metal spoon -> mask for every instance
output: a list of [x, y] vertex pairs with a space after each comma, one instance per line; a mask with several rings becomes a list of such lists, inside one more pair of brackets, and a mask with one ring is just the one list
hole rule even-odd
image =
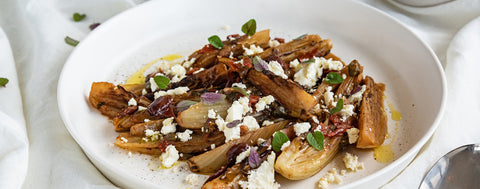
[[419, 189], [429, 189], [464, 188], [476, 188], [480, 187], [480, 144], [471, 144], [463, 146], [451, 151], [438, 160], [424, 178], [421, 184], [420, 183]]

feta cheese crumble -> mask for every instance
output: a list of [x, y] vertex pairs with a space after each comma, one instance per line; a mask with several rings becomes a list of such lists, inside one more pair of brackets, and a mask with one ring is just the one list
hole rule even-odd
[[265, 120], [264, 122], [263, 120], [262, 126], [267, 126], [272, 124], [275, 123], [269, 120]]
[[323, 70], [333, 70], [337, 71], [342, 69], [343, 67], [343, 63], [339, 61], [333, 61], [332, 59], [328, 59], [328, 60], [323, 57], [313, 57], [315, 61], [310, 63], [303, 64], [300, 64], [298, 60], [291, 61], [290, 63], [290, 67], [295, 68], [296, 73], [294, 75], [294, 81], [298, 82], [299, 84], [310, 88], [314, 86], [323, 73]]
[[266, 108], [268, 108], [268, 104], [269, 105], [275, 101], [274, 97], [271, 95], [267, 95], [269, 96], [265, 96], [259, 99], [257, 103], [255, 105], [256, 111], [259, 112], [265, 109]]
[[354, 103], [360, 103], [363, 97], [363, 93], [364, 93], [366, 89], [366, 85], [362, 85], [361, 90], [352, 95], [348, 98], [348, 100], [353, 102]]
[[142, 140], [146, 142], [152, 141], [156, 141], [159, 140], [159, 136], [160, 132], [158, 131], [154, 131], [150, 129], [146, 129], [144, 132], [146, 137], [143, 137]]
[[182, 79], [186, 77], [186, 69], [182, 66], [178, 64], [177, 64], [168, 69], [169, 70], [164, 70], [167, 75], [172, 75], [171, 82], [174, 83], [178, 82]]
[[234, 83], [233, 82], [232, 87], [237, 87], [242, 89], [246, 89], [247, 88], [245, 84], [241, 83]]
[[334, 184], [338, 184], [342, 182], [342, 180], [340, 176], [337, 172], [337, 170], [336, 168], [332, 168], [332, 169], [328, 171], [328, 173], [321, 178], [320, 179], [318, 182], [318, 188], [323, 189], [328, 189], [329, 185], [329, 184], [334, 183]]
[[243, 120], [243, 121], [242, 125], [246, 125], [248, 127], [249, 131], [254, 131], [260, 128], [260, 127], [256, 119], [252, 116], [245, 116]]
[[358, 156], [354, 155], [351, 154], [347, 152], [344, 157], [343, 160], [344, 163], [346, 168], [349, 170], [356, 172], [356, 171], [364, 169], [364, 164], [359, 162], [358, 160]]
[[359, 129], [355, 128], [349, 128], [351, 129], [347, 129], [347, 131], [346, 131], [348, 135], [349, 144], [353, 144], [353, 143], [357, 142], [359, 135]]
[[181, 142], [185, 142], [191, 139], [192, 139], [192, 138], [191, 134], [194, 132], [188, 129], [187, 129], [183, 132], [176, 133], [177, 138], [180, 139]]
[[309, 130], [311, 126], [309, 122], [305, 122], [301, 123], [297, 123], [293, 125], [294, 129], [295, 132], [297, 136], [299, 136], [304, 133], [309, 131]]
[[184, 61], [183, 66], [185, 69], [190, 68], [193, 63], [195, 62], [196, 58], [192, 58], [188, 60], [186, 60]]
[[280, 42], [276, 40], [270, 40], [269, 42], [269, 46], [272, 47], [276, 47], [280, 45]]
[[197, 174], [192, 173], [188, 175], [187, 175], [185, 179], [185, 182], [190, 185], [193, 186], [197, 185], [199, 182], [199, 178]]
[[142, 111], [147, 110], [147, 108], [143, 106], [138, 106], [137, 112], [138, 111]]
[[276, 61], [270, 61], [268, 64], [268, 70], [269, 70], [274, 73], [274, 74], [283, 78], [284, 79], [288, 79], [288, 77], [285, 73], [281, 65]]
[[127, 139], [123, 137], [122, 137], [119, 139], [123, 142], [121, 143], [128, 143], [128, 139]]
[[164, 167], [169, 168], [173, 166], [175, 162], [179, 159], [179, 155], [177, 150], [176, 150], [175, 146], [172, 145], [168, 145], [165, 150], [165, 152], [161, 154], [160, 158], [161, 162]]
[[244, 189], [276, 189], [280, 187], [280, 184], [277, 183], [274, 178], [275, 174], [274, 168], [275, 154], [273, 151], [267, 158], [267, 160], [262, 163], [257, 169], [250, 170], [248, 173], [247, 181], [239, 181], [240, 186]]
[[178, 88], [168, 90], [166, 91], [158, 91], [154, 93], [154, 98], [156, 99], [162, 96], [169, 95], [175, 96], [176, 95], [180, 95], [184, 94], [189, 91], [189, 88], [187, 87], [176, 87]]
[[241, 162], [250, 155], [250, 149], [251, 151], [250, 147], [247, 147], [247, 149], [239, 154], [237, 155], [236, 160], [236, 164], [240, 163]]
[[213, 109], [209, 109], [208, 114], [208, 118], [212, 119], [216, 119], [216, 113]]
[[256, 54], [264, 52], [263, 51], [263, 49], [259, 46], [257, 46], [253, 44], [251, 44], [249, 48], [247, 48], [243, 46], [244, 52], [244, 56], [248, 56]]
[[128, 106], [137, 106], [137, 101], [133, 98], [131, 98], [128, 102]]
[[177, 124], [173, 122], [174, 117], [171, 117], [166, 119], [162, 122], [163, 124], [163, 125], [161, 129], [161, 133], [164, 135], [168, 135], [167, 134], [176, 132], [176, 126]]
[[354, 110], [354, 106], [349, 104], [348, 105], [344, 105], [342, 110], [341, 110], [337, 113], [341, 116], [342, 116], [341, 120], [344, 121], [349, 117], [353, 115], [354, 114], [356, 113], [352, 110]]

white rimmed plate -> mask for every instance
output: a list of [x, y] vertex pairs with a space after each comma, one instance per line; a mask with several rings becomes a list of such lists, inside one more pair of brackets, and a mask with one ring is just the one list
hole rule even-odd
[[[234, 3], [220, 0], [209, 1], [151, 1], [121, 13], [98, 27], [77, 46], [69, 58], [63, 69], [58, 86], [58, 101], [61, 115], [68, 130], [90, 159], [109, 179], [119, 186], [133, 188], [184, 188], [190, 186], [183, 181], [188, 171], [181, 169], [177, 172], [171, 170], [150, 170], [158, 162], [148, 156], [136, 154], [128, 155], [126, 151], [111, 146], [117, 136], [110, 122], [89, 105], [87, 100], [91, 84], [96, 81], [123, 82], [130, 75], [147, 63], [166, 55], [176, 53], [187, 54], [205, 45], [209, 36], [216, 34], [223, 38], [230, 33], [240, 33], [241, 25], [251, 18], [256, 18], [258, 29], [271, 29], [271, 37], [282, 37], [289, 40], [305, 33], [316, 34], [332, 40], [334, 47], [331, 51], [348, 63], [355, 58], [364, 66], [366, 74], [387, 85], [386, 96], [386, 105], [390, 104], [404, 116], [401, 121], [389, 120], [389, 136], [385, 144], [390, 144], [394, 152], [394, 161], [387, 163], [380, 163], [374, 160], [372, 150], [347, 150], [358, 155], [360, 161], [365, 163], [365, 169], [355, 173], [350, 172], [343, 176], [343, 183], [331, 187], [343, 187], [347, 188], [360, 187], [374, 188], [383, 185], [405, 168], [432, 134], [436, 127], [443, 112], [446, 99], [446, 83], [441, 66], [431, 49], [401, 23], [369, 6], [355, 1], [319, 1], [311, 0], [298, 2], [266, 0], [260, 1], [249, 0]], [[336, 159], [317, 175], [302, 181], [290, 182], [278, 176], [276, 177], [284, 188], [315, 188], [317, 180], [332, 168], [345, 169], [341, 160], [345, 152], [340, 152]], [[391, 110], [387, 109], [390, 118]]]

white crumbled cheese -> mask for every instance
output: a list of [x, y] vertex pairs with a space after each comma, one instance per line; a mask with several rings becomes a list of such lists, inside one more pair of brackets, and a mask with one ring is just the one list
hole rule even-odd
[[349, 105], [344, 105], [342, 110], [337, 113], [342, 116], [341, 120], [344, 121], [349, 117], [353, 115], [356, 112], [352, 111], [354, 110], [354, 105], [353, 105], [347, 104]]
[[356, 172], [356, 171], [364, 169], [364, 164], [359, 162], [358, 161], [358, 156], [354, 155], [351, 154], [347, 152], [344, 157], [343, 160], [344, 163], [346, 168], [349, 170]]
[[177, 138], [180, 139], [181, 142], [185, 142], [191, 139], [192, 139], [192, 138], [191, 134], [194, 132], [188, 129], [187, 129], [183, 132], [176, 133]]
[[257, 46], [253, 44], [251, 44], [249, 48], [243, 47], [244, 51], [244, 55], [247, 56], [253, 55], [255, 54], [262, 53], [263, 51], [263, 49], [259, 46]]
[[232, 50], [229, 55], [230, 60], [231, 59], [234, 59], [234, 54]]
[[175, 146], [171, 145], [168, 145], [164, 153], [162, 153], [160, 157], [162, 165], [167, 168], [168, 168], [172, 167], [175, 162], [179, 159], [179, 155], [177, 150], [176, 150]]
[[344, 68], [343, 63], [339, 61], [335, 61], [330, 58], [328, 60], [323, 57], [317, 58], [316, 56], [315, 59], [318, 59], [320, 61], [323, 68], [323, 69], [339, 71], [340, 70]]
[[197, 174], [192, 173], [188, 175], [187, 175], [185, 179], [185, 182], [190, 185], [193, 186], [197, 185], [199, 183], [199, 179]]
[[347, 131], [346, 131], [348, 135], [349, 143], [349, 144], [353, 144], [353, 143], [357, 142], [359, 135], [359, 129], [355, 128], [349, 128], [351, 129], [347, 129]]
[[216, 145], [215, 144], [211, 144], [211, 148], [212, 150], [215, 149]]
[[243, 115], [243, 108], [239, 101], [234, 101], [231, 106], [227, 111], [227, 115], [225, 121], [229, 123], [230, 122], [237, 120], [241, 120]]
[[171, 117], [166, 119], [162, 122], [163, 124], [163, 125], [161, 129], [161, 133], [164, 135], [168, 135], [167, 134], [176, 132], [176, 126], [177, 124], [173, 122], [174, 117]]
[[280, 42], [276, 40], [270, 40], [269, 42], [269, 46], [272, 47], [276, 47], [280, 45]]
[[204, 70], [206, 70], [204, 68], [200, 68], [199, 70], [193, 72], [193, 74], [196, 74], [203, 71]]
[[316, 85], [316, 83], [323, 73], [323, 70], [320, 63], [317, 58], [315, 58], [315, 62], [307, 63], [303, 64], [305, 65], [299, 65], [302, 66], [294, 75], [294, 81], [295, 81], [301, 85], [310, 88]]
[[289, 141], [288, 141], [284, 143], [283, 144], [281, 147], [281, 151], [282, 151], [289, 146], [291, 142]]
[[[234, 64], [238, 64], [243, 65], [243, 59], [241, 59], [239, 60], [234, 62]], [[233, 57], [232, 58], [233, 60]]]
[[268, 104], [269, 105], [275, 101], [274, 97], [271, 95], [267, 95], [269, 96], [265, 96], [259, 99], [257, 103], [255, 105], [256, 111], [259, 112], [265, 109], [266, 108], [268, 108]]
[[265, 120], [262, 124], [262, 126], [267, 126], [273, 124], [274, 122], [267, 120]]
[[274, 74], [283, 78], [284, 79], [288, 79], [288, 77], [285, 73], [281, 65], [277, 61], [273, 60], [268, 63], [268, 70], [269, 70], [274, 73]]
[[245, 96], [240, 98], [239, 97], [238, 101], [242, 107], [242, 115], [244, 115], [250, 112], [252, 112], [252, 108], [250, 107], [249, 106], [249, 98]]
[[162, 96], [169, 95], [175, 96], [176, 95], [180, 95], [184, 94], [189, 91], [189, 88], [187, 87], [176, 87], [178, 88], [168, 90], [166, 91], [158, 91], [154, 93], [154, 98], [156, 99]]
[[237, 155], [236, 160], [236, 164], [240, 163], [241, 162], [250, 155], [250, 148], [249, 146], [246, 150]]
[[154, 131], [150, 129], [147, 129], [143, 132], [145, 133], [145, 137], [142, 138], [143, 141], [147, 142], [151, 141], [155, 141], [159, 140], [159, 136], [160, 132], [158, 131]]
[[346, 74], [342, 74], [342, 78], [345, 79], [347, 78], [347, 75]]
[[257, 141], [257, 145], [259, 145], [266, 141], [266, 140], [262, 138], [258, 138]]
[[138, 111], [142, 111], [147, 110], [147, 108], [143, 106], [138, 106], [137, 112]]
[[165, 70], [165, 73], [169, 75], [172, 75], [171, 82], [174, 83], [178, 82], [182, 79], [186, 77], [186, 69], [182, 66], [178, 64], [177, 64], [173, 66], [168, 70]]
[[245, 89], [247, 88], [245, 84], [241, 83], [234, 83], [233, 82], [232, 87], [236, 87], [240, 88]]
[[273, 152], [267, 157], [267, 161], [265, 161], [261, 164], [259, 168], [251, 170], [248, 173], [247, 181], [239, 181], [240, 186], [244, 189], [276, 189], [280, 187], [280, 183], [279, 185], [275, 180], [275, 173], [274, 169], [275, 153]]
[[223, 130], [226, 140], [225, 138], [225, 142], [226, 142], [236, 139], [240, 138], [240, 127], [238, 126], [236, 126], [231, 128], [225, 127], [225, 129]]
[[243, 121], [242, 125], [246, 125], [248, 127], [249, 131], [254, 131], [260, 128], [260, 127], [256, 119], [252, 116], [245, 116], [243, 120]]
[[128, 143], [128, 139], [127, 139], [123, 137], [122, 137], [119, 139], [123, 142], [121, 143]]
[[222, 28], [223, 30], [228, 31], [230, 30], [230, 26], [228, 25], [224, 25]]
[[142, 95], [146, 95], [148, 93], [146, 89], [144, 89], [146, 88], [142, 89]]
[[292, 126], [294, 126], [294, 130], [297, 136], [299, 136], [304, 133], [309, 131], [309, 130], [311, 126], [309, 122], [305, 122], [301, 123], [297, 123]]
[[149, 79], [151, 91], [155, 91], [159, 88], [153, 77], [152, 77]]
[[314, 123], [319, 124], [320, 123], [316, 116], [313, 116], [312, 118], [313, 122], [316, 122]]
[[366, 85], [362, 85], [361, 90], [352, 95], [348, 98], [348, 100], [354, 103], [360, 103], [363, 97], [363, 93], [364, 93], [366, 89]]
[[209, 109], [208, 114], [208, 118], [212, 119], [216, 119], [216, 113], [213, 109]]
[[145, 123], [151, 121], [150, 119], [144, 119], [144, 121]]
[[327, 189], [329, 185], [329, 184], [334, 183], [334, 184], [338, 184], [342, 182], [340, 175], [338, 175], [336, 168], [332, 168], [328, 173], [321, 178], [320, 179], [318, 182], [318, 188], [323, 189]]
[[190, 68], [193, 63], [195, 62], [196, 58], [192, 58], [188, 60], [186, 60], [184, 61], [183, 66], [185, 69]]
[[219, 116], [221, 115], [217, 115], [217, 117], [215, 121], [215, 123], [220, 131], [221, 131], [225, 130], [227, 122], [224, 121], [222, 117]]
[[324, 103], [328, 106], [336, 106], [336, 103], [334, 103], [334, 99], [333, 95], [334, 96], [333, 92], [331, 92], [332, 88], [333, 87], [329, 86], [326, 88], [326, 92], [322, 95], [323, 97]]
[[128, 102], [128, 106], [137, 106], [137, 101], [133, 98], [131, 98]]
[[290, 67], [290, 68], [294, 68], [295, 72], [296, 72], [301, 68], [300, 63], [298, 59], [296, 59], [294, 60], [289, 63]]

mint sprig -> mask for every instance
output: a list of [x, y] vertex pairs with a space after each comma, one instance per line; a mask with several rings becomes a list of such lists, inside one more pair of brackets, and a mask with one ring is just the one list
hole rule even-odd
[[153, 78], [155, 82], [160, 89], [166, 89], [170, 83], [170, 79], [168, 77], [160, 75], [156, 75], [158, 76], [154, 76], [154, 78]]
[[251, 19], [243, 25], [241, 31], [250, 36], [253, 36], [256, 32], [256, 23], [255, 19]]
[[334, 114], [342, 110], [343, 108], [344, 103], [343, 105], [343, 99], [340, 98], [337, 102], [336, 107], [332, 108], [330, 112], [330, 114]]
[[308, 133], [307, 138], [308, 143], [314, 148], [318, 150], [322, 150], [324, 146], [324, 138], [323, 134], [319, 131], [315, 131], [314, 133]]
[[222, 49], [223, 47], [223, 43], [219, 37], [220, 36], [214, 35], [210, 37], [209, 36], [208, 40], [211, 45], [218, 49]]
[[278, 131], [274, 134], [273, 138], [272, 145], [273, 150], [278, 152], [279, 151], [280, 151], [282, 146], [285, 142], [289, 141], [289, 139], [283, 132], [279, 131]]

